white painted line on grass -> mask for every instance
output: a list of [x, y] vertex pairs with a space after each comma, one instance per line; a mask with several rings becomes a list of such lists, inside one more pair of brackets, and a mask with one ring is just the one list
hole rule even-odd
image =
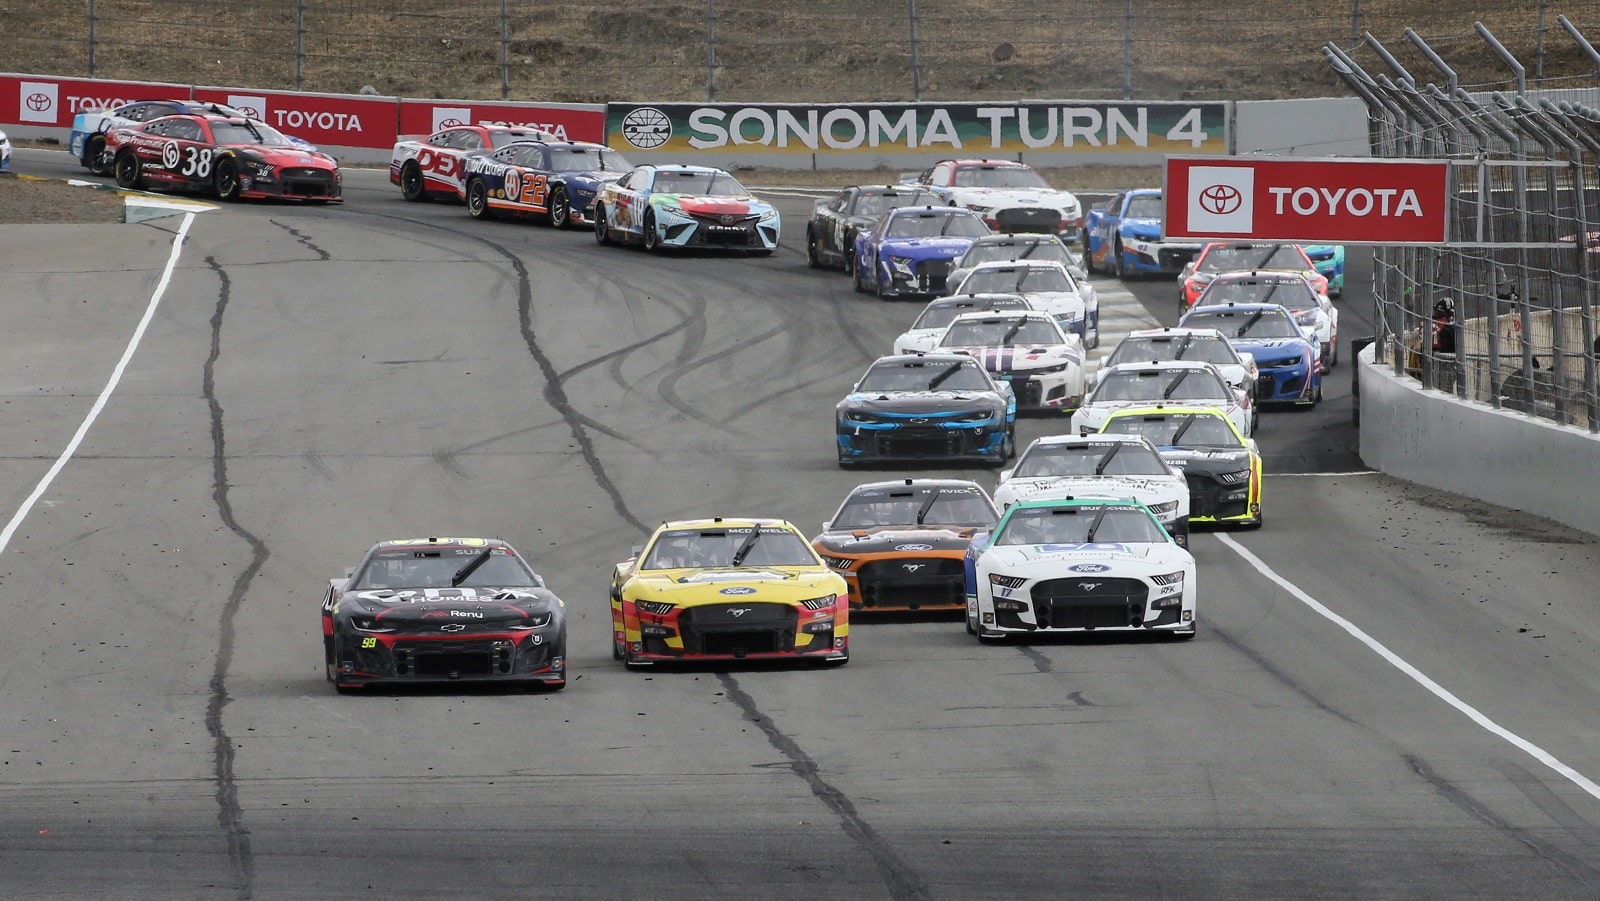
[[0, 533], [0, 552], [4, 551], [23, 521], [76, 451], [119, 383], [159, 305], [177, 264], [183, 243], [196, 214], [192, 211], [185, 214], [183, 221], [174, 238], [169, 258], [149, 303], [120, 359], [114, 368], [109, 380], [67, 446]]
[[1467, 716], [1482, 728], [1515, 746], [1596, 798], [1600, 800], [1600, 785], [1562, 762], [1544, 749], [1501, 726], [1481, 712], [1457, 697], [1348, 620], [1329, 609], [1270, 568], [1266, 563], [1225, 534], [1218, 534], [1219, 539], [1265, 577], [1278, 585], [1315, 612], [1337, 625], [1434, 695]]

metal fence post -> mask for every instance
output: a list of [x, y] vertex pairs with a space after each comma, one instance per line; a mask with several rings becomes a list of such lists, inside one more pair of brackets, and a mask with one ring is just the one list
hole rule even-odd
[[303, 82], [305, 51], [305, 24], [306, 0], [297, 0], [296, 7], [295, 82], [295, 91], [303, 91]]
[[707, 59], [707, 102], [715, 102], [716, 96], [716, 58], [715, 13], [714, 0], [707, 0], [707, 42], [708, 46]]
[[919, 21], [916, 0], [908, 0], [908, 7], [910, 34], [911, 63], [913, 83], [913, 101], [921, 102], [922, 97], [921, 90], [919, 40]]
[[88, 9], [88, 31], [87, 64], [87, 76], [93, 79], [96, 75], [97, 35], [96, 31], [98, 22], [97, 7], [97, 0], [89, 0]]
[[510, 100], [509, 79], [510, 59], [509, 55], [510, 33], [508, 0], [501, 0], [500, 17], [500, 60], [501, 100]]

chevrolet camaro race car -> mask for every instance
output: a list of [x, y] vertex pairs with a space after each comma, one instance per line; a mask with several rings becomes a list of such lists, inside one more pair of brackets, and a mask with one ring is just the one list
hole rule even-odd
[[1190, 523], [1214, 523], [1258, 527], [1263, 523], [1261, 506], [1262, 462], [1255, 441], [1242, 435], [1227, 417], [1216, 409], [1173, 405], [1128, 409], [1111, 414], [1101, 433], [1141, 435], [1152, 441], [1168, 465], [1183, 473], [1190, 489]]
[[1134, 330], [1125, 336], [1101, 362], [1095, 378], [1113, 366], [1126, 363], [1171, 360], [1182, 360], [1206, 362], [1216, 366], [1227, 382], [1238, 393], [1241, 403], [1247, 403], [1255, 410], [1257, 380], [1259, 373], [1254, 358], [1235, 349], [1217, 329], [1165, 328]]
[[1169, 467], [1153, 444], [1141, 436], [1100, 433], [1088, 436], [1056, 435], [1035, 439], [1019, 457], [1015, 468], [1001, 472], [994, 499], [1002, 511], [1021, 501], [1090, 497], [1107, 498], [1132, 498], [1145, 504], [1180, 545], [1188, 546], [1190, 504], [1189, 489], [1182, 473]]
[[852, 610], [964, 610], [965, 604], [963, 559], [973, 534], [993, 528], [999, 515], [987, 493], [974, 482], [960, 479], [909, 479], [862, 484], [854, 488], [811, 543], [824, 562], [845, 578]]
[[1076, 239], [1082, 224], [1082, 205], [1072, 192], [1054, 188], [1031, 166], [1011, 160], [963, 159], [941, 161], [923, 172], [914, 182], [930, 188], [948, 203], [975, 211], [993, 231], [1055, 234], [1069, 240]]
[[888, 210], [908, 206], [926, 206], [941, 203], [937, 196], [919, 187], [885, 185], [846, 187], [833, 196], [817, 200], [806, 228], [807, 260], [811, 268], [837, 267], [851, 273], [855, 258], [854, 252], [856, 231], [869, 227]]
[[390, 183], [401, 188], [402, 196], [409, 201], [422, 201], [437, 198], [462, 200], [461, 170], [468, 155], [476, 152], [499, 149], [516, 142], [556, 140], [556, 136], [541, 130], [516, 126], [467, 125], [443, 128], [426, 137], [404, 136], [393, 146], [389, 171]]
[[881, 298], [909, 295], [938, 296], [946, 293], [948, 275], [954, 259], [962, 255], [976, 239], [992, 232], [976, 214], [963, 209], [947, 207], [904, 207], [887, 212], [869, 227], [856, 232], [855, 260], [852, 275], [855, 291], [875, 293]]
[[1256, 402], [1291, 404], [1308, 408], [1315, 406], [1322, 398], [1320, 347], [1315, 334], [1303, 331], [1287, 309], [1277, 304], [1228, 304], [1217, 306], [1195, 306], [1179, 320], [1180, 327], [1218, 329], [1236, 350], [1253, 358], [1257, 367]]
[[598, 144], [570, 142], [520, 141], [492, 151], [482, 151], [468, 155], [458, 171], [460, 193], [472, 218], [483, 219], [502, 214], [539, 217], [556, 228], [591, 224], [586, 215], [602, 185], [615, 180], [634, 167], [620, 153]]
[[1326, 279], [1328, 295], [1335, 298], [1342, 296], [1345, 279], [1345, 261], [1346, 253], [1344, 245], [1302, 245], [1302, 249], [1313, 264], [1317, 272]]
[[1008, 509], [992, 534], [975, 536], [967, 558], [967, 630], [986, 643], [1017, 636], [1078, 632], [1161, 632], [1183, 640], [1194, 636], [1196, 627], [1196, 568], [1193, 556], [1176, 542], [1145, 505], [1135, 500], [1086, 498], [1019, 502]]
[[1162, 192], [1158, 189], [1137, 189], [1115, 195], [1104, 204], [1091, 208], [1086, 217], [1083, 234], [1085, 265], [1092, 271], [1106, 271], [1120, 278], [1132, 275], [1171, 275], [1179, 272], [1200, 252], [1202, 244], [1194, 242], [1163, 240], [1162, 224], [1165, 211]]
[[933, 459], [978, 461], [1000, 466], [1013, 455], [1016, 400], [1009, 385], [996, 382], [972, 356], [932, 353], [925, 355], [888, 356], [877, 359], [836, 407], [836, 441], [839, 466], [846, 467], [862, 463]]
[[370, 685], [439, 682], [518, 682], [558, 690], [566, 686], [566, 617], [563, 603], [513, 548], [498, 539], [433, 537], [379, 542], [342, 578], [331, 578], [321, 608], [327, 678], [341, 694]]
[[1085, 279], [1077, 279], [1062, 263], [1040, 260], [981, 262], [958, 282], [950, 282], [952, 294], [996, 293], [1014, 293], [1026, 298], [1038, 309], [1051, 313], [1064, 330], [1077, 335], [1088, 349], [1099, 346], [1099, 300], [1097, 290]]
[[667, 248], [702, 248], [741, 249], [757, 255], [770, 255], [779, 244], [781, 225], [778, 209], [756, 198], [727, 171], [703, 166], [667, 166], [641, 165], [603, 187], [596, 197], [589, 215], [598, 244], [639, 243], [649, 252]]
[[849, 661], [849, 604], [845, 579], [825, 566], [807, 540], [789, 522], [773, 519], [718, 518], [663, 523], [633, 556], [614, 567], [611, 591], [613, 655], [631, 669], [660, 663], [747, 660], [808, 660], [824, 665], [843, 665]]
[[960, 315], [949, 324], [935, 345], [934, 352], [967, 354], [977, 359], [996, 380], [1009, 383], [1018, 410], [1061, 411], [1074, 409], [1081, 402], [1085, 389], [1083, 345], [1077, 335], [1066, 333], [1049, 313], [1033, 310], [968, 313]]
[[1211, 280], [1196, 305], [1221, 305], [1231, 303], [1275, 303], [1286, 308], [1307, 336], [1315, 336], [1320, 349], [1319, 366], [1323, 374], [1328, 373], [1337, 363], [1338, 309], [1324, 292], [1319, 292], [1310, 280], [1315, 273], [1297, 272], [1225, 272]]
[[1227, 381], [1213, 364], [1198, 361], [1171, 360], [1124, 363], [1101, 368], [1093, 389], [1073, 414], [1072, 429], [1075, 434], [1087, 435], [1098, 431], [1113, 411], [1159, 404], [1181, 403], [1187, 406], [1211, 406], [1223, 411], [1242, 434], [1249, 436], [1254, 430], [1255, 410], [1248, 394], [1241, 396]]
[[135, 126], [114, 129], [106, 135], [106, 152], [112, 159], [117, 185], [125, 189], [191, 190], [211, 193], [224, 200], [273, 198], [325, 203], [342, 201], [342, 175], [335, 159], [292, 140], [260, 121], [214, 114], [180, 114], [154, 119]]
[[1205, 245], [1197, 257], [1179, 274], [1179, 315], [1194, 305], [1210, 282], [1221, 274], [1235, 272], [1266, 271], [1300, 272], [1310, 276], [1314, 289], [1326, 296], [1329, 292], [1328, 282], [1317, 270], [1299, 244], [1245, 244], [1214, 242]]
[[1036, 308], [1026, 299], [1016, 294], [963, 294], [932, 299], [927, 304], [908, 330], [895, 338], [893, 354], [925, 353], [932, 350], [949, 324], [962, 314], [977, 312], [1011, 310], [1031, 310]]
[[976, 266], [984, 262], [1037, 261], [1058, 262], [1064, 265], [1075, 279], [1086, 282], [1088, 275], [1079, 256], [1055, 235], [1006, 233], [984, 236], [975, 240], [965, 253], [954, 261], [954, 267], [947, 277], [951, 285], [957, 284]]

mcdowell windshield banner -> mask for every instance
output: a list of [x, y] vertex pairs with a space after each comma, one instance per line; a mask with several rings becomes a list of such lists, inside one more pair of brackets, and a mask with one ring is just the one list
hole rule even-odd
[[1072, 101], [1028, 101], [983, 103], [790, 104], [671, 104], [607, 103], [605, 141], [615, 150], [690, 153], [713, 151], [802, 155], [923, 152], [956, 153], [978, 156], [1025, 153], [1069, 152], [1165, 155], [1169, 153], [1225, 155], [1228, 151], [1226, 102], [1205, 103]]

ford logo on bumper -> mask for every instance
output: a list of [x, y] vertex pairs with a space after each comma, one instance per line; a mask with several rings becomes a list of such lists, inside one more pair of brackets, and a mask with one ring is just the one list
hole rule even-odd
[[725, 595], [747, 595], [756, 593], [756, 589], [746, 586], [734, 586], [721, 589], [719, 593]]

